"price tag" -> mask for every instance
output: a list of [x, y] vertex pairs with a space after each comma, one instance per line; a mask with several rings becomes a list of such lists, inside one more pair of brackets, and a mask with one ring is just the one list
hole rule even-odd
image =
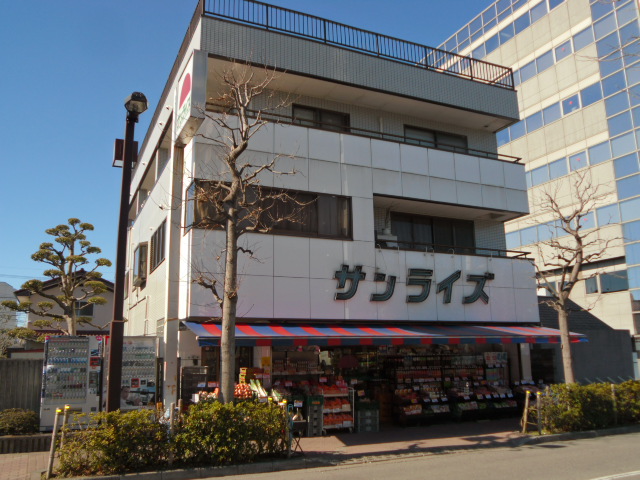
[[479, 382], [475, 381], [477, 382], [473, 382], [474, 387], [475, 386], [479, 386]]
[[426, 403], [430, 403], [431, 401], [432, 400], [428, 397], [426, 397], [422, 400]]
[[291, 381], [285, 381], [285, 387], [291, 387], [293, 386], [293, 382]]
[[420, 389], [420, 387], [418, 385], [414, 385], [416, 386], [413, 386], [413, 390], [415, 391], [419, 391]]
[[437, 403], [440, 401], [436, 398], [435, 398], [431, 400], [435, 403]]
[[303, 401], [299, 400], [294, 400], [294, 407], [297, 408], [302, 408], [303, 404]]
[[477, 394], [476, 397], [477, 395], [477, 399], [481, 400], [485, 398], [484, 397], [482, 394]]
[[365, 391], [363, 390], [358, 390], [358, 396], [361, 397], [365, 396]]
[[508, 394], [507, 395], [508, 398], [513, 398], [513, 394], [510, 393]]
[[463, 398], [463, 399], [468, 401], [469, 399], [470, 401], [470, 397], [467, 395], [466, 394]]
[[502, 399], [506, 398], [506, 395], [505, 394], [500, 394], [500, 398], [504, 398]]
[[319, 377], [319, 382], [322, 383], [327, 383], [327, 377]]
[[441, 401], [445, 402], [449, 400], [448, 399], [447, 397], [441, 397]]
[[353, 378], [353, 379], [350, 380], [350, 384], [352, 385], [356, 385], [358, 383], [358, 379]]

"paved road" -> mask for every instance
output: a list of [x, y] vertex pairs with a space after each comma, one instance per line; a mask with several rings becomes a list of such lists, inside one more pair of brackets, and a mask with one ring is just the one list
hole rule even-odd
[[297, 480], [302, 478], [306, 480], [393, 480], [397, 479], [496, 480], [508, 479], [513, 480], [539, 479], [550, 480], [597, 480], [611, 479], [640, 480], [640, 433], [561, 442], [511, 448], [461, 452], [449, 454], [399, 458], [392, 460], [364, 464], [291, 471], [268, 474], [234, 476], [234, 480]]

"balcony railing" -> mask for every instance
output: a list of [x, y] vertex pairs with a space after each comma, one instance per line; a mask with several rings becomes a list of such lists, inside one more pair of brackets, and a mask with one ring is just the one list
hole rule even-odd
[[392, 241], [386, 240], [376, 239], [376, 248], [382, 249], [401, 250], [407, 250], [431, 253], [438, 253], [462, 255], [485, 256], [507, 258], [527, 259], [530, 252], [507, 250], [478, 247], [466, 247], [425, 243], [412, 242], [396, 240]]
[[506, 67], [388, 36], [353, 27], [318, 17], [252, 0], [205, 0], [204, 15], [229, 20], [265, 29], [324, 43], [399, 62], [421, 68], [468, 79], [473, 81], [513, 90], [514, 86], [512, 70]]
[[[352, 127], [338, 127], [334, 124], [325, 124], [318, 122], [304, 119], [304, 121], [297, 120], [293, 117], [269, 112], [265, 110], [259, 111], [251, 110], [247, 110], [250, 117], [255, 118], [259, 115], [261, 119], [280, 124], [291, 125], [296, 125], [358, 136], [414, 145], [432, 149], [464, 154], [512, 163], [518, 163], [522, 158], [513, 156], [453, 145], [449, 145], [442, 143], [436, 143], [412, 137]], [[207, 112], [224, 113], [228, 110], [226, 106], [218, 105], [211, 103], [207, 103]]]

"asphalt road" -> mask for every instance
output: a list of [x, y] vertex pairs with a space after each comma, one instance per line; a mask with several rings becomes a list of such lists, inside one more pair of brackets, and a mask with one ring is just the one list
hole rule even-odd
[[328, 480], [391, 480], [436, 479], [457, 480], [461, 479], [476, 480], [524, 480], [528, 479], [595, 480], [615, 479], [640, 480], [640, 433], [535, 445], [508, 449], [487, 449], [446, 454], [415, 457], [407, 457], [369, 463], [251, 475], [233, 476], [234, 480], [260, 479], [265, 480]]

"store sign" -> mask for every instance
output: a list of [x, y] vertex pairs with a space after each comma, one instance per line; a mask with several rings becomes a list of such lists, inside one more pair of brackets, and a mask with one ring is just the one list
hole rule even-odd
[[206, 102], [206, 86], [208, 66], [207, 56], [201, 51], [195, 50], [192, 57], [187, 64], [178, 82], [174, 96], [175, 98], [175, 137], [179, 144], [186, 144], [194, 136], [203, 120], [204, 114], [203, 110]]
[[[334, 279], [338, 280], [337, 288], [345, 291], [335, 293], [335, 300], [349, 300], [355, 296], [360, 282], [365, 280], [366, 274], [359, 265], [350, 270], [348, 265], [342, 265], [340, 270], [335, 272]], [[420, 303], [425, 301], [430, 294], [434, 271], [430, 269], [409, 269], [406, 283], [408, 287], [415, 287], [416, 293], [406, 297], [406, 303]], [[486, 272], [482, 274], [471, 274], [467, 276], [467, 281], [475, 283], [475, 288], [471, 295], [463, 297], [462, 304], [470, 304], [482, 299], [485, 304], [489, 304], [489, 297], [484, 290], [487, 281], [495, 278], [494, 273]], [[381, 273], [375, 273], [374, 282], [386, 282], [385, 292], [378, 294], [374, 293], [370, 295], [370, 301], [375, 302], [387, 301], [393, 296], [397, 276]], [[443, 303], [447, 304], [451, 303], [452, 293], [455, 282], [460, 279], [462, 274], [461, 270], [457, 270], [435, 285], [436, 294], [442, 293]]]

